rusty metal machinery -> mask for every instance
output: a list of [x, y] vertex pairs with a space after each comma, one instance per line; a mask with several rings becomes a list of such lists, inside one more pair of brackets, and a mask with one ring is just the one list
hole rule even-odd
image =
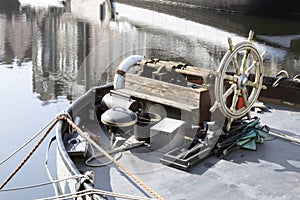
[[[250, 120], [250, 111], [253, 105], [256, 101], [259, 95], [261, 90], [266, 88], [263, 84], [264, 71], [263, 68], [263, 57], [266, 53], [260, 54], [252, 41], [254, 35], [253, 31], [250, 30], [248, 40], [233, 45], [231, 38], [228, 38], [228, 43], [229, 47], [221, 61], [217, 71], [201, 68], [178, 62], [168, 61], [164, 61], [157, 59], [144, 59], [140, 62], [138, 62], [141, 67], [141, 70], [138, 75], [183, 86], [187, 86], [187, 82], [195, 82], [201, 85], [206, 82], [209, 75], [213, 75], [215, 78], [214, 90], [215, 101], [210, 109], [212, 113], [218, 108], [227, 120], [227, 125], [226, 129], [230, 131], [231, 124], [234, 120], [244, 117], [246, 114]], [[189, 80], [191, 77], [193, 80]]]

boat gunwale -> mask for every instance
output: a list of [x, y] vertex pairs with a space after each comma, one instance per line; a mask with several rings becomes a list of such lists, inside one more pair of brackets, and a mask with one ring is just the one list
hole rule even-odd
[[[56, 137], [57, 145], [57, 155], [55, 156], [60, 156], [60, 157], [68, 171], [69, 172], [70, 172], [72, 176], [74, 176], [78, 175], [78, 176], [82, 175], [78, 169], [68, 153], [67, 152], [64, 143], [62, 135], [65, 134], [62, 132], [63, 126], [64, 121], [59, 121], [57, 124], [55, 133]], [[82, 107], [82, 103], [88, 102], [86, 103], [92, 103], [95, 99], [95, 95], [97, 90], [105, 89], [108, 88], [112, 87], [112, 84], [107, 84], [105, 85], [91, 88], [91, 89], [86, 92], [72, 103], [65, 111], [65, 113], [71, 115], [72, 117], [73, 110], [78, 107]], [[88, 184], [84, 184], [85, 189], [89, 189], [93, 188], [92, 184]], [[62, 192], [61, 187], [61, 185], [57, 185], [59, 186], [59, 191]], [[86, 105], [85, 103], [83, 107]]]

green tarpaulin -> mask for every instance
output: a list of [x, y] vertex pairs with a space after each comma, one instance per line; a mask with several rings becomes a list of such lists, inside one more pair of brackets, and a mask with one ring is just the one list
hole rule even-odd
[[244, 132], [243, 136], [237, 140], [236, 145], [243, 148], [251, 150], [256, 150], [256, 143], [263, 143], [265, 137], [266, 138], [267, 136], [269, 131], [269, 127], [265, 126], [260, 126], [259, 117], [248, 124], [242, 131], [243, 132]]

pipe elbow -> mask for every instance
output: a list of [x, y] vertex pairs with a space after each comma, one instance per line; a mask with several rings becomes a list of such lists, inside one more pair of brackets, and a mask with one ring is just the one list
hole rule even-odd
[[120, 89], [125, 87], [125, 75], [131, 66], [137, 63], [138, 62], [142, 61], [144, 58], [143, 56], [139, 55], [131, 55], [123, 60], [119, 65], [115, 73], [114, 80], [114, 88], [115, 90]]

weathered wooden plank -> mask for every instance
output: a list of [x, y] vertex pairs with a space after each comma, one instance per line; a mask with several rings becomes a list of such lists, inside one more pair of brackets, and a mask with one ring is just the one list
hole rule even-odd
[[170, 101], [177, 102], [180, 104], [186, 104], [193, 107], [199, 107], [200, 96], [201, 92], [207, 91], [207, 89], [205, 88], [194, 89], [192, 88], [180, 86], [165, 82], [160, 81], [139, 76], [130, 74], [126, 74], [125, 88], [136, 92], [137, 93], [142, 93], [152, 98], [156, 97], [157, 98], [163, 99], [165, 101]]
[[188, 111], [190, 112], [194, 110], [199, 109], [199, 106], [195, 106], [184, 103], [183, 103], [176, 101], [166, 99], [156, 96], [151, 95], [149, 94], [143, 93], [136, 91], [124, 88], [125, 89], [120, 89], [116, 91], [114, 91], [114, 93], [123, 94], [125, 94], [142, 99], [144, 99], [159, 103], [176, 108]]

